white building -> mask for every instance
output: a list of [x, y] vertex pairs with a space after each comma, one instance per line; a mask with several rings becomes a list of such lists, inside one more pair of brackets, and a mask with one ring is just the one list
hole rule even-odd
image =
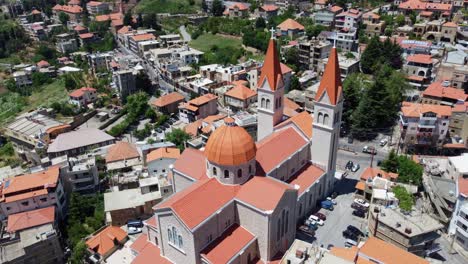
[[110, 11], [109, 6], [110, 5], [106, 2], [91, 1], [86, 4], [86, 6], [89, 13], [89, 14], [93, 15], [97, 15], [106, 13]]
[[13, 79], [14, 79], [17, 86], [19, 87], [32, 85], [32, 80], [31, 75], [29, 72], [23, 71], [17, 71], [13, 73]]
[[164, 148], [159, 148], [148, 153], [146, 157], [146, 162], [148, 171], [151, 176], [166, 176], [170, 171], [171, 166], [180, 156], [180, 149], [173, 147], [162, 147]]
[[82, 87], [82, 88], [75, 90], [69, 94], [69, 99], [70, 103], [76, 105], [80, 107], [84, 107], [91, 103], [95, 102], [97, 99], [97, 90], [93, 88], [87, 87]]
[[449, 228], [449, 233], [455, 236], [455, 240], [457, 244], [461, 246], [464, 250], [468, 251], [468, 154], [466, 153], [460, 156], [454, 157], [449, 157], [448, 160], [447, 173], [454, 178], [457, 183], [458, 197], [457, 202]]

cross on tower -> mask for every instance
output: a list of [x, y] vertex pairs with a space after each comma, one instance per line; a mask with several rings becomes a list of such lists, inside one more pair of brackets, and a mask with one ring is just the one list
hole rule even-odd
[[274, 28], [273, 27], [270, 29], [271, 35], [271, 39], [275, 39], [275, 32], [276, 32]]

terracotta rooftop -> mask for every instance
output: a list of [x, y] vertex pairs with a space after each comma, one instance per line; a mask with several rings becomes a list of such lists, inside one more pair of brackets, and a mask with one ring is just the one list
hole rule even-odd
[[386, 242], [374, 237], [370, 237], [359, 250], [359, 259], [363, 259], [368, 260], [373, 259], [372, 263], [378, 262], [376, 263], [397, 264], [429, 264], [429, 261], [426, 260]]
[[208, 139], [205, 147], [204, 154], [209, 161], [219, 165], [237, 166], [248, 162], [255, 158], [256, 152], [256, 146], [253, 139], [244, 128], [234, 125], [225, 124], [215, 130]]
[[131, 37], [134, 41], [141, 41], [154, 40], [156, 38], [153, 34], [149, 33], [147, 33], [145, 34], [135, 35]]
[[377, 14], [371, 11], [372, 12], [368, 12], [363, 15], [363, 18], [380, 19], [380, 16]]
[[282, 129], [274, 132], [269, 136], [265, 138], [261, 141], [257, 143], [257, 155], [256, 157], [257, 161], [262, 168], [265, 173], [269, 172], [277, 166], [283, 161], [287, 159], [294, 153], [301, 148], [308, 144], [308, 140], [304, 137], [293, 127]]
[[121, 243], [127, 238], [127, 234], [124, 230], [119, 227], [115, 226], [108, 226], [99, 232], [95, 234], [89, 239], [86, 242], [87, 247], [94, 252], [95, 252], [102, 256], [108, 254], [115, 246], [115, 240]]
[[336, 12], [341, 11], [344, 9], [339, 6], [335, 5], [331, 7], [330, 6], [329, 10], [334, 13], [338, 13]]
[[257, 93], [244, 85], [240, 84], [238, 84], [227, 92], [226, 91], [225, 96], [227, 96], [232, 97], [241, 100], [246, 100], [257, 95]]
[[315, 165], [309, 164], [296, 173], [296, 175], [291, 178], [290, 178], [288, 183], [292, 185], [293, 186], [297, 186], [298, 188], [298, 196], [300, 196], [322, 176], [325, 172], [325, 171]]
[[337, 51], [335, 47], [331, 49], [330, 55], [317, 92], [315, 97], [315, 101], [320, 101], [323, 95], [327, 94], [331, 104], [336, 105], [340, 100], [342, 96], [342, 87], [341, 76], [338, 59]]
[[445, 27], [455, 27], [456, 29], [457, 26], [458, 25], [453, 22], [447, 22], [442, 25]]
[[212, 124], [212, 123], [225, 118], [227, 116], [223, 114], [217, 114], [215, 115], [211, 115], [203, 119], [203, 123], [205, 123]]
[[202, 126], [203, 119], [199, 119], [195, 121], [186, 125], [184, 128], [184, 131], [189, 134], [193, 136], [197, 136], [198, 134], [198, 128]]
[[180, 109], [184, 109], [194, 112], [198, 111], [198, 107], [190, 104], [191, 103], [182, 103], [177, 107]]
[[41, 14], [41, 12], [36, 9], [33, 9], [31, 12], [32, 16], [33, 15]]
[[95, 20], [98, 22], [102, 22], [112, 20], [118, 20], [122, 19], [123, 15], [120, 13], [113, 13], [106, 15], [99, 15], [95, 17]]
[[103, 4], [104, 4], [104, 3], [96, 1], [91, 1], [87, 3], [87, 6], [99, 6]]
[[262, 4], [261, 9], [267, 12], [270, 12], [275, 11], [279, 9], [279, 7], [275, 5], [263, 5]]
[[246, 5], [242, 3], [238, 2], [239, 3], [235, 3], [229, 6], [228, 8], [230, 9], [234, 9], [236, 8], [240, 10], [240, 11], [244, 11], [249, 9], [250, 8]]
[[235, 198], [265, 212], [272, 211], [275, 209], [286, 191], [290, 190], [294, 190], [291, 186], [285, 183], [269, 177], [259, 176], [255, 176], [242, 185]]
[[168, 259], [162, 256], [161, 255], [159, 247], [156, 246], [150, 242], [148, 242], [148, 243], [137, 256], [133, 259], [132, 264], [146, 264], [150, 263], [165, 264], [172, 264], [172, 262], [168, 260]]
[[55, 220], [55, 207], [53, 206], [15, 214], [13, 214], [8, 216], [6, 231], [10, 233], [46, 224], [53, 223]]
[[416, 55], [411, 55], [406, 58], [407, 61], [410, 62], [425, 64], [432, 64], [432, 59], [431, 55], [423, 54], [414, 54]]
[[281, 128], [293, 123], [294, 124], [309, 138], [312, 138], [313, 129], [312, 127], [313, 119], [312, 115], [305, 111], [304, 111], [284, 121], [275, 127], [276, 128]]
[[423, 98], [424, 96], [428, 96], [442, 98], [449, 98], [455, 100], [463, 101], [467, 101], [468, 97], [465, 93], [463, 89], [459, 89], [452, 87], [447, 86], [443, 86], [443, 81], [438, 81], [431, 84], [430, 84], [422, 94]]
[[67, 3], [70, 5], [80, 5], [81, 3], [81, 1], [79, 0], [71, 0]]
[[79, 97], [83, 96], [86, 92], [94, 92], [98, 91], [94, 88], [88, 87], [82, 87], [82, 88], [75, 90], [69, 94], [69, 96], [74, 97]]
[[414, 103], [403, 103], [403, 105], [401, 108], [402, 113], [406, 117], [415, 117], [419, 118], [421, 114], [431, 112], [436, 113], [438, 117], [447, 116], [451, 116], [451, 108], [450, 106], [440, 105], [424, 104]]
[[158, 98], [152, 102], [152, 105], [159, 107], [163, 107], [174, 103], [180, 102], [185, 100], [185, 97], [179, 93], [175, 92], [173, 92], [162, 96]]
[[298, 110], [302, 109], [301, 108], [299, 105], [290, 99], [286, 97], [284, 97], [284, 107], [290, 108], [297, 111]]
[[131, 31], [132, 31], [132, 27], [130, 26], [125, 26], [123, 27], [116, 32], [119, 34], [125, 34]]
[[128, 142], [120, 141], [119, 141], [109, 148], [109, 149], [106, 156], [106, 163], [109, 163], [119, 161], [132, 159], [140, 157], [140, 155], [136, 147], [132, 144]]
[[82, 12], [82, 8], [80, 6], [76, 5], [71, 5], [73, 6], [67, 5], [61, 5], [57, 4], [52, 8], [54, 11], [58, 11], [67, 13], [78, 14]]
[[458, 185], [459, 193], [466, 197], [468, 197], [468, 178], [459, 177], [458, 180]]
[[332, 249], [330, 251], [331, 254], [354, 263], [356, 259], [358, 253], [358, 249], [356, 246], [352, 246], [354, 247], [348, 248], [332, 247]]
[[154, 228], [157, 228], [158, 224], [157, 226], [156, 218], [153, 216], [149, 218], [145, 223], [145, 224]]
[[95, 37], [94, 36], [94, 34], [92, 33], [82, 33], [84, 34], [79, 34], [79, 38], [83, 39], [87, 39]]
[[296, 21], [290, 18], [288, 18], [277, 26], [281, 31], [296, 30], [304, 30], [304, 26], [299, 23]]
[[237, 224], [235, 224], [225, 230], [221, 236], [214, 241], [206, 248], [201, 252], [201, 256], [210, 263], [227, 263], [237, 254], [256, 239], [256, 237], [248, 231], [242, 227]]
[[165, 158], [172, 159], [178, 159], [180, 156], [180, 150], [177, 148], [169, 148], [163, 147], [165, 148], [160, 148], [152, 151], [148, 154], [146, 158], [148, 163], [149, 162]]
[[285, 64], [281, 63], [280, 64], [281, 72], [283, 75], [287, 73], [292, 72], [292, 69]]
[[262, 87], [264, 82], [268, 82], [268, 85], [272, 91], [275, 91], [280, 85], [284, 85], [278, 53], [276, 49], [276, 42], [274, 39], [270, 39], [263, 66], [262, 65], [261, 73], [258, 84]]
[[216, 95], [208, 93], [208, 94], [203, 95], [189, 101], [189, 103], [196, 106], [200, 106], [214, 100], [217, 100], [218, 97]]
[[463, 104], [455, 104], [452, 109], [452, 112], [468, 112], [468, 102], [464, 102]]
[[410, 75], [405, 78], [411, 81], [413, 81], [422, 82], [424, 79], [424, 77], [420, 76], [412, 75]]
[[50, 65], [47, 61], [43, 60], [42, 60], [38, 62], [37, 65], [37, 66], [41, 68], [45, 67], [49, 67]]
[[184, 149], [184, 151], [174, 164], [174, 169], [196, 180], [201, 180], [207, 178], [206, 173], [206, 159], [203, 153], [199, 150], [194, 149], [190, 148]]
[[47, 170], [30, 174], [19, 176], [6, 180], [2, 185], [2, 192], [3, 196], [7, 202], [14, 200], [17, 196], [21, 196], [28, 195], [32, 197], [36, 191], [29, 191], [34, 190], [41, 189], [43, 192], [39, 193], [39, 191], [36, 192], [39, 194], [43, 194], [44, 190], [47, 194], [47, 188], [51, 188], [56, 187], [57, 183], [59, 179], [59, 166], [54, 166], [47, 169]]
[[78, 25], [73, 28], [75, 31], [80, 31], [88, 29], [80, 25]]
[[[144, 233], [142, 233], [132, 244], [130, 247], [131, 250], [139, 254], [143, 251], [146, 246], [150, 243], [152, 243], [148, 241], [148, 235]], [[152, 218], [154, 218], [153, 216]]]
[[410, 0], [400, 3], [399, 8], [400, 9], [414, 10], [418, 10], [422, 11], [425, 10], [446, 11], [450, 11], [452, 8], [452, 4], [432, 3], [427, 2], [423, 2], [419, 0]]
[[361, 175], [360, 179], [363, 180], [373, 179], [374, 177], [378, 177], [380, 174], [380, 177], [390, 180], [391, 179], [395, 179], [395, 181], [398, 177], [398, 173], [386, 172], [379, 168], [371, 167], [367, 167]]

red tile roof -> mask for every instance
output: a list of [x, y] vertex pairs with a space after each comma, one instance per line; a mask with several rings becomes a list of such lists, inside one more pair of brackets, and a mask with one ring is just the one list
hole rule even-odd
[[[142, 233], [132, 244], [130, 247], [130, 249], [134, 251], [138, 254], [142, 252], [145, 247], [150, 243], [152, 243], [148, 241], [148, 235], [144, 233]], [[154, 218], [153, 216], [152, 218]]]
[[79, 38], [83, 39], [87, 39], [95, 37], [94, 36], [94, 34], [92, 33], [82, 33], [84, 34], [79, 34]]
[[405, 78], [411, 81], [413, 81], [422, 82], [424, 79], [424, 77], [420, 76], [412, 75], [408, 76]]
[[189, 134], [193, 136], [197, 136], [198, 134], [198, 128], [202, 126], [203, 119], [199, 119], [195, 121], [186, 125], [184, 128], [184, 131]]
[[75, 90], [69, 94], [69, 96], [74, 97], [79, 97], [83, 96], [86, 92], [94, 92], [98, 91], [94, 88], [88, 87], [82, 87], [82, 88]]
[[279, 7], [275, 5], [264, 5], [260, 7], [262, 8], [261, 9], [267, 12], [270, 12], [275, 11], [279, 9]]
[[141, 41], [154, 40], [156, 38], [153, 34], [149, 33], [147, 33], [145, 34], [135, 35], [131, 37], [134, 41]]
[[179, 93], [175, 92], [173, 92], [162, 96], [158, 98], [154, 101], [153, 100], [152, 105], [159, 107], [163, 107], [174, 103], [181, 102], [185, 100], [185, 97]]
[[374, 177], [378, 177], [379, 174], [381, 178], [387, 179], [392, 179], [396, 180], [398, 178], [398, 174], [389, 172], [386, 172], [379, 168], [371, 167], [367, 167], [362, 174], [361, 173], [360, 179], [363, 180], [373, 179]]
[[232, 185], [224, 185], [218, 182], [217, 178], [210, 178], [195, 183], [189, 187], [175, 194], [155, 207], [156, 209], [167, 208], [171, 208], [180, 219], [186, 224], [189, 229], [193, 229], [214, 213], [220, 209], [231, 200], [233, 200], [240, 186]]
[[134, 264], [146, 264], [150, 263], [165, 264], [171, 264], [173, 263], [166, 258], [162, 256], [161, 255], [159, 247], [158, 247], [153, 244], [149, 242], [148, 242], [147, 246], [141, 251], [131, 263]]
[[242, 3], [235, 3], [231, 5], [227, 8], [230, 9], [235, 9], [237, 6], [237, 9], [241, 10], [239, 11], [244, 11], [249, 9], [250, 8], [246, 5]]
[[458, 185], [459, 193], [466, 197], [468, 197], [468, 178], [459, 177], [458, 180]]
[[229, 228], [218, 238], [214, 241], [206, 248], [201, 252], [201, 256], [210, 263], [227, 263], [237, 254], [256, 239], [256, 237], [248, 231], [239, 225], [235, 224]]
[[82, 8], [80, 6], [76, 5], [71, 6], [69, 5], [62, 5], [56, 4], [52, 9], [55, 11], [63, 12], [68, 13], [75, 14], [79, 14], [82, 12]]
[[304, 26], [299, 23], [296, 21], [290, 18], [288, 18], [277, 26], [281, 31], [296, 30], [304, 30]]
[[432, 59], [431, 55], [421, 54], [414, 54], [416, 55], [411, 55], [406, 58], [406, 59], [408, 62], [412, 62], [424, 64], [432, 64]]
[[244, 184], [238, 192], [236, 198], [240, 201], [266, 212], [274, 210], [277, 206], [286, 191], [290, 190], [294, 190], [291, 186], [283, 182], [273, 179], [269, 177], [259, 176], [255, 176]]
[[6, 231], [10, 233], [30, 228], [47, 224], [55, 222], [55, 206], [50, 206], [52, 207], [48, 207], [20, 213], [14, 214], [8, 216]]
[[421, 15], [419, 16], [429, 17], [433, 15], [433, 12], [429, 11], [423, 11], [419, 13]]
[[41, 68], [45, 67], [49, 67], [50, 65], [47, 61], [43, 60], [42, 60], [38, 62], [37, 65], [37, 66]]
[[87, 6], [99, 6], [105, 3], [95, 1], [91, 1], [87, 3]]
[[445, 23], [441, 26], [448, 27], [455, 27], [456, 29], [457, 26], [458, 25], [453, 22], [447, 22]]
[[290, 99], [286, 97], [284, 97], [284, 107], [291, 108], [291, 109], [296, 111], [301, 109], [301, 107], [296, 103]]
[[280, 64], [281, 72], [283, 75], [287, 73], [292, 72], [292, 69], [285, 64], [281, 63]]
[[156, 220], [157, 219], [153, 216], [149, 218], [145, 223], [149, 226], [154, 227], [152, 228], [157, 228], [158, 226]]
[[227, 92], [226, 91], [225, 96], [227, 96], [235, 98], [241, 100], [246, 100], [257, 95], [257, 93], [244, 85], [240, 84], [239, 84]]
[[147, 162], [152, 162], [150, 161], [158, 160], [163, 158], [174, 159], [178, 159], [180, 156], [180, 150], [177, 148], [169, 148], [163, 147], [165, 148], [160, 148], [152, 151], [148, 154], [146, 158]]
[[[51, 188], [56, 187], [59, 179], [59, 166], [54, 166], [47, 169], [47, 170], [30, 174], [19, 176], [6, 180], [2, 185], [3, 190], [2, 191], [3, 196], [6, 200], [7, 203], [18, 196], [30, 195], [35, 196], [34, 194], [42, 194], [47, 193], [47, 188]], [[36, 191], [29, 192], [30, 189], [44, 188], [41, 190], [44, 192]], [[23, 194], [15, 194], [20, 192]]]
[[297, 172], [295, 176], [289, 179], [288, 183], [292, 185], [293, 186], [297, 186], [298, 188], [298, 195], [301, 196], [304, 192], [306, 190], [316, 182], [325, 172], [324, 170], [314, 165], [310, 164], [309, 164], [303, 168], [298, 172]]
[[444, 81], [438, 81], [429, 85], [426, 89], [422, 94], [423, 98], [425, 96], [429, 96], [441, 98], [448, 98], [461, 101], [467, 101], [468, 97], [465, 93], [463, 89], [459, 89], [452, 87], [446, 87], [442, 85]]
[[436, 113], [438, 117], [447, 116], [451, 116], [451, 108], [450, 106], [440, 105], [424, 104], [412, 103], [408, 103], [404, 102], [402, 107], [401, 110], [404, 116], [407, 117], [414, 117], [419, 118], [421, 114], [431, 112]]
[[181, 155], [179, 159], [174, 163], [174, 169], [181, 173], [182, 173], [196, 180], [201, 180], [207, 178], [206, 173], [206, 159], [202, 151], [190, 148], [187, 148]]
[[132, 144], [128, 142], [120, 141], [119, 141], [111, 147], [109, 149], [106, 156], [106, 163], [109, 163], [119, 161], [132, 159], [140, 157], [140, 155], [136, 147]]
[[200, 106], [214, 100], [217, 100], [218, 97], [216, 95], [208, 93], [208, 94], [203, 95], [189, 101], [189, 102], [191, 105]]
[[318, 89], [317, 93], [315, 97], [315, 101], [320, 101], [325, 92], [328, 96], [332, 105], [336, 105], [340, 100], [342, 96], [342, 88], [341, 75], [339, 65], [337, 52], [336, 48], [332, 48], [329, 58]]
[[380, 263], [393, 264], [429, 264], [429, 261], [426, 260], [404, 250], [399, 248], [392, 244], [386, 242], [374, 237], [370, 237], [364, 244], [360, 249], [358, 253], [359, 257], [367, 260], [370, 258], [377, 261], [372, 261], [372, 263], [376, 262]]
[[354, 263], [357, 255], [358, 253], [358, 248], [355, 246], [348, 248], [333, 247], [330, 251], [331, 254]]
[[468, 112], [468, 102], [464, 102], [464, 104], [455, 104], [453, 108], [452, 107], [452, 112]]
[[125, 34], [131, 31], [132, 31], [132, 27], [130, 26], [125, 26], [123, 27], [116, 32], [119, 34]]
[[274, 91], [277, 89], [279, 84], [284, 84], [281, 69], [278, 53], [276, 49], [276, 42], [274, 39], [270, 39], [264, 63], [262, 67], [261, 74], [258, 82], [261, 87], [266, 80], [271, 90]]
[[445, 11], [451, 11], [452, 7], [452, 4], [448, 4], [423, 2], [419, 0], [409, 0], [399, 4], [399, 9], [414, 10], [418, 10], [422, 11], [424, 10]]
[[91, 250], [103, 256], [109, 253], [116, 246], [115, 241], [116, 239], [119, 243], [123, 243], [127, 236], [125, 231], [119, 227], [115, 226], [108, 226], [96, 234], [95, 234], [89, 239], [86, 242], [87, 247]]
[[293, 123], [294, 124], [309, 138], [312, 138], [313, 129], [312, 128], [313, 119], [312, 115], [305, 111], [304, 111], [286, 120], [275, 127], [277, 129], [281, 128]]
[[334, 13], [336, 13], [343, 10], [344, 9], [339, 6], [333, 5], [335, 6], [330, 7], [329, 10]]
[[88, 29], [80, 25], [78, 25], [73, 28], [75, 31], [80, 31]]
[[277, 166], [283, 161], [287, 159], [297, 151], [309, 142], [297, 131], [292, 127], [276, 131], [274, 133], [257, 143], [257, 155], [256, 157], [257, 161], [262, 168], [264, 172], [268, 173]]
[[33, 9], [31, 12], [32, 16], [33, 15], [41, 14], [41, 12], [36, 9]]

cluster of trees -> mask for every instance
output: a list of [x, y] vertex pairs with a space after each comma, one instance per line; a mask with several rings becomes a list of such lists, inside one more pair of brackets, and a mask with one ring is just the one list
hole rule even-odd
[[190, 135], [183, 130], [179, 129], [173, 129], [172, 132], [167, 133], [166, 136], [166, 140], [171, 142], [174, 143], [182, 152], [185, 148], [185, 142], [191, 138]]
[[408, 212], [411, 211], [412, 208], [414, 204], [414, 200], [412, 195], [402, 186], [397, 186], [392, 189], [392, 190], [395, 195], [395, 196], [399, 201], [399, 205], [401, 209]]
[[19, 24], [12, 20], [8, 19], [7, 20], [4, 16], [0, 16], [0, 58], [8, 57], [13, 54], [25, 48], [30, 41], [27, 35]]
[[34, 57], [31, 59], [36, 63], [42, 60], [45, 60], [49, 62], [50, 63], [54, 63], [54, 62], [57, 57], [57, 53], [55, 49], [51, 47], [46, 43], [41, 43], [36, 49]]
[[398, 182], [413, 184], [418, 186], [422, 184], [423, 169], [421, 165], [418, 164], [409, 157], [405, 155], [400, 155], [396, 154], [394, 150], [392, 150], [387, 158], [382, 162], [381, 167], [384, 171], [398, 173]]
[[74, 116], [80, 111], [76, 105], [71, 104], [67, 102], [53, 102], [50, 107], [53, 108], [56, 113], [59, 113], [64, 116]]
[[361, 61], [360, 62], [362, 71], [367, 74], [373, 74], [379, 71], [382, 66], [387, 65], [395, 69], [399, 69], [402, 67], [403, 61], [401, 56], [402, 52], [401, 48], [398, 44], [393, 42], [387, 38], [384, 42], [380, 41], [378, 37], [373, 37], [369, 42], [366, 48], [361, 57]]
[[86, 245], [83, 239], [88, 235], [94, 232], [103, 226], [105, 222], [105, 217], [103, 195], [101, 194], [89, 195], [83, 196], [76, 193], [72, 193], [70, 198], [69, 209], [69, 214], [65, 232], [65, 235], [72, 249], [71, 263], [82, 263], [86, 252]]
[[148, 95], [144, 92], [140, 92], [128, 96], [126, 105], [122, 111], [123, 111], [127, 114], [125, 120], [110, 129], [109, 134], [113, 136], [119, 136], [123, 134], [129, 127], [131, 125], [138, 121], [145, 113], [148, 106], [147, 103], [148, 99]]
[[225, 47], [221, 49], [217, 45], [213, 45], [207, 53], [206, 51], [200, 62], [200, 64], [211, 64], [215, 63], [228, 64], [236, 64], [238, 60], [244, 53], [244, 49], [230, 46]]

